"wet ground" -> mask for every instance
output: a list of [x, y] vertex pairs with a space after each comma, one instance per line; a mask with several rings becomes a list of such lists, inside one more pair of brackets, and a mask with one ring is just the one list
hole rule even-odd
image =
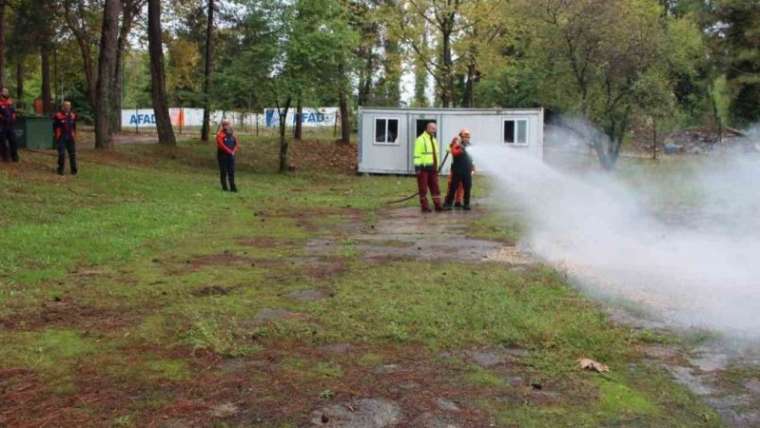
[[[384, 211], [376, 223], [366, 227], [360, 227], [358, 223], [350, 223], [343, 226], [350, 232], [350, 240], [354, 242], [356, 248], [366, 260], [398, 259], [439, 260], [456, 260], [466, 262], [500, 262], [510, 266], [523, 266], [537, 263], [530, 255], [522, 252], [514, 246], [499, 242], [472, 238], [468, 237], [470, 221], [483, 213], [477, 210], [469, 212], [458, 210], [442, 213], [433, 213], [422, 215], [417, 208], [398, 208]], [[334, 253], [336, 243], [328, 239], [320, 239], [311, 241], [307, 246], [313, 254], [323, 256]]]
[[[514, 270], [540, 263], [532, 255], [508, 244], [468, 237], [468, 229], [473, 219], [484, 214], [480, 210], [421, 215], [416, 208], [399, 208], [385, 211], [375, 224], [369, 226], [349, 223], [344, 226], [357, 250], [368, 262], [387, 259], [456, 260], [471, 262], [500, 262]], [[702, 398], [719, 413], [726, 425], [736, 427], [760, 427], [760, 349], [720, 341], [705, 333], [706, 338], [698, 340], [698, 345], [683, 344], [692, 342], [688, 339], [672, 345], [655, 344], [642, 350], [648, 361], [664, 367], [674, 379]], [[339, 426], [348, 426], [364, 418], [376, 417], [380, 427], [398, 418], [397, 403], [380, 400], [366, 400], [315, 411], [313, 422], [315, 426], [333, 426], [323, 421], [334, 421]], [[627, 308], [616, 303], [608, 303], [611, 318], [616, 322], [670, 336], [689, 334], [672, 330], [664, 322], [651, 318], [643, 312], [631, 311], [630, 301]], [[484, 367], [499, 365], [508, 359], [511, 350], [488, 351], [466, 351], [465, 357]], [[309, 243], [307, 247], [313, 256], [329, 256], [337, 251], [338, 243], [329, 239], [318, 239]], [[431, 413], [431, 421], [420, 419], [420, 426], [457, 426]], [[634, 305], [641, 299], [646, 300], [646, 296], [639, 296], [632, 301]], [[349, 425], [340, 425], [339, 420]]]

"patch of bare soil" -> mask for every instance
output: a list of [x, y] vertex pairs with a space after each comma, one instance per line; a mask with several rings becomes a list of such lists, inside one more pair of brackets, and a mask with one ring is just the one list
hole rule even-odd
[[11, 317], [0, 319], [0, 325], [3, 329], [12, 330], [35, 330], [43, 328], [60, 327], [70, 328], [75, 327], [87, 331], [102, 331], [106, 332], [127, 327], [136, 323], [141, 319], [141, 314], [134, 312], [133, 307], [127, 312], [114, 308], [100, 308], [80, 303], [68, 297], [54, 297], [52, 301], [42, 303], [39, 308], [29, 308]]
[[228, 295], [233, 289], [233, 288], [216, 285], [209, 285], [211, 286], [206, 286], [194, 291], [192, 294], [198, 297], [203, 297], [221, 295]]
[[237, 239], [237, 243], [241, 245], [250, 247], [259, 248], [269, 248], [286, 246], [290, 246], [294, 244], [294, 241], [290, 240], [279, 239], [271, 237], [255, 237], [253, 238], [241, 237]]
[[[464, 212], [455, 211], [436, 214], [421, 214], [417, 208], [404, 207], [383, 211], [378, 222], [368, 227], [362, 227], [349, 236], [365, 259], [376, 262], [416, 259], [421, 260], [452, 260], [468, 262], [496, 262], [514, 266], [529, 266], [535, 264], [535, 260], [515, 247], [501, 242], [470, 238], [467, 233], [470, 222], [483, 213], [478, 211]], [[307, 249], [310, 253], [324, 256], [335, 254], [340, 249], [331, 238], [321, 238], [310, 241], [307, 245]]]
[[[244, 358], [224, 359], [212, 354], [177, 347], [170, 354], [159, 349], [135, 347], [123, 349], [124, 353], [119, 360], [83, 360], [74, 367], [70, 392], [53, 392], [45, 381], [32, 371], [20, 369], [0, 370], [0, 425], [18, 427], [59, 426], [108, 426], [114, 418], [129, 416], [130, 423], [147, 427], [190, 426], [238, 426], [294, 424], [298, 426], [342, 426], [346, 427], [379, 426], [439, 426], [440, 421], [456, 427], [488, 426], [489, 419], [479, 408], [478, 401], [494, 395], [490, 389], [462, 384], [455, 368], [433, 362], [435, 358], [423, 349], [408, 347], [373, 349], [398, 368], [384, 373], [358, 363], [359, 357], [369, 350], [366, 345], [346, 345], [339, 353], [324, 348], [289, 342], [279, 341], [265, 344], [266, 350]], [[185, 379], [139, 376], [131, 371], [149, 354], [169, 358], [182, 358], [193, 375]], [[342, 373], [339, 377], [321, 375], [308, 369], [326, 363], [339, 367]], [[291, 361], [302, 361], [305, 366], [294, 368]], [[502, 398], [509, 399], [509, 391]]]
[[154, 259], [154, 263], [161, 263], [166, 265], [166, 269], [169, 274], [174, 275], [190, 272], [197, 271], [207, 267], [220, 267], [249, 265], [257, 259], [251, 257], [234, 254], [231, 251], [227, 250], [221, 253], [196, 256], [188, 259], [176, 261], [167, 261]]

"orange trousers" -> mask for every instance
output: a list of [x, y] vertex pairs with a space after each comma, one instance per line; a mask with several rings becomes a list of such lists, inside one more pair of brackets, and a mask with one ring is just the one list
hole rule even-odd
[[[464, 187], [462, 183], [460, 181], [459, 185], [456, 190], [454, 199], [454, 203], [456, 204], [460, 204], [460, 206], [463, 202], [464, 196]], [[449, 172], [448, 179], [448, 186], [450, 189], [452, 180], [453, 174]]]

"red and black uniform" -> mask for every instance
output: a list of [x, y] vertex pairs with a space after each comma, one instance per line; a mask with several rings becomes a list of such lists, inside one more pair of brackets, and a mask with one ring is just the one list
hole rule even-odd
[[[454, 201], [455, 206], [461, 207], [463, 202], [464, 196], [464, 187], [462, 183], [460, 183], [455, 192]], [[449, 146], [449, 152], [451, 152], [454, 146], [460, 143], [460, 136], [455, 136]], [[450, 189], [452, 185], [452, 180], [454, 175], [451, 171], [448, 176], [448, 185]], [[453, 161], [453, 155], [452, 158]]]
[[239, 147], [239, 143], [237, 137], [231, 133], [229, 133], [222, 129], [217, 133], [216, 140], [218, 150], [217, 155], [220, 173], [220, 179], [223, 191], [231, 190], [233, 192], [238, 192], [234, 181], [235, 171], [235, 156]]
[[11, 160], [15, 162], [19, 161], [15, 132], [16, 112], [13, 99], [9, 97], [0, 97], [0, 156], [5, 161]]
[[460, 142], [457, 142], [451, 146], [451, 153], [453, 157], [451, 169], [451, 181], [444, 204], [447, 209], [451, 207], [456, 192], [461, 183], [464, 189], [463, 207], [466, 211], [470, 209], [470, 197], [472, 185], [472, 180], [473, 162], [466, 150], [466, 146]]
[[76, 123], [78, 118], [77, 114], [71, 111], [67, 113], [63, 111], [59, 111], [52, 116], [55, 143], [58, 154], [58, 173], [62, 175], [64, 172], [65, 156], [68, 151], [71, 174], [76, 175], [78, 171], [76, 157]]

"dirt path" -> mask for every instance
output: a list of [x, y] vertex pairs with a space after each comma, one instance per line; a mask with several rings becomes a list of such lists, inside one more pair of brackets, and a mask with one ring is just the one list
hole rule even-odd
[[[366, 260], [401, 259], [405, 260], [414, 259], [426, 261], [441, 260], [453, 260], [465, 262], [499, 262], [512, 266], [525, 266], [537, 263], [528, 254], [522, 253], [515, 247], [504, 243], [468, 237], [470, 222], [484, 213], [479, 210], [468, 212], [457, 210], [451, 212], [421, 215], [418, 208], [397, 208], [381, 212], [379, 221], [368, 228], [357, 227], [356, 222], [343, 225], [349, 232], [349, 237], [357, 243], [357, 248]], [[308, 244], [316, 256], [330, 253], [330, 240], [313, 240]]]

